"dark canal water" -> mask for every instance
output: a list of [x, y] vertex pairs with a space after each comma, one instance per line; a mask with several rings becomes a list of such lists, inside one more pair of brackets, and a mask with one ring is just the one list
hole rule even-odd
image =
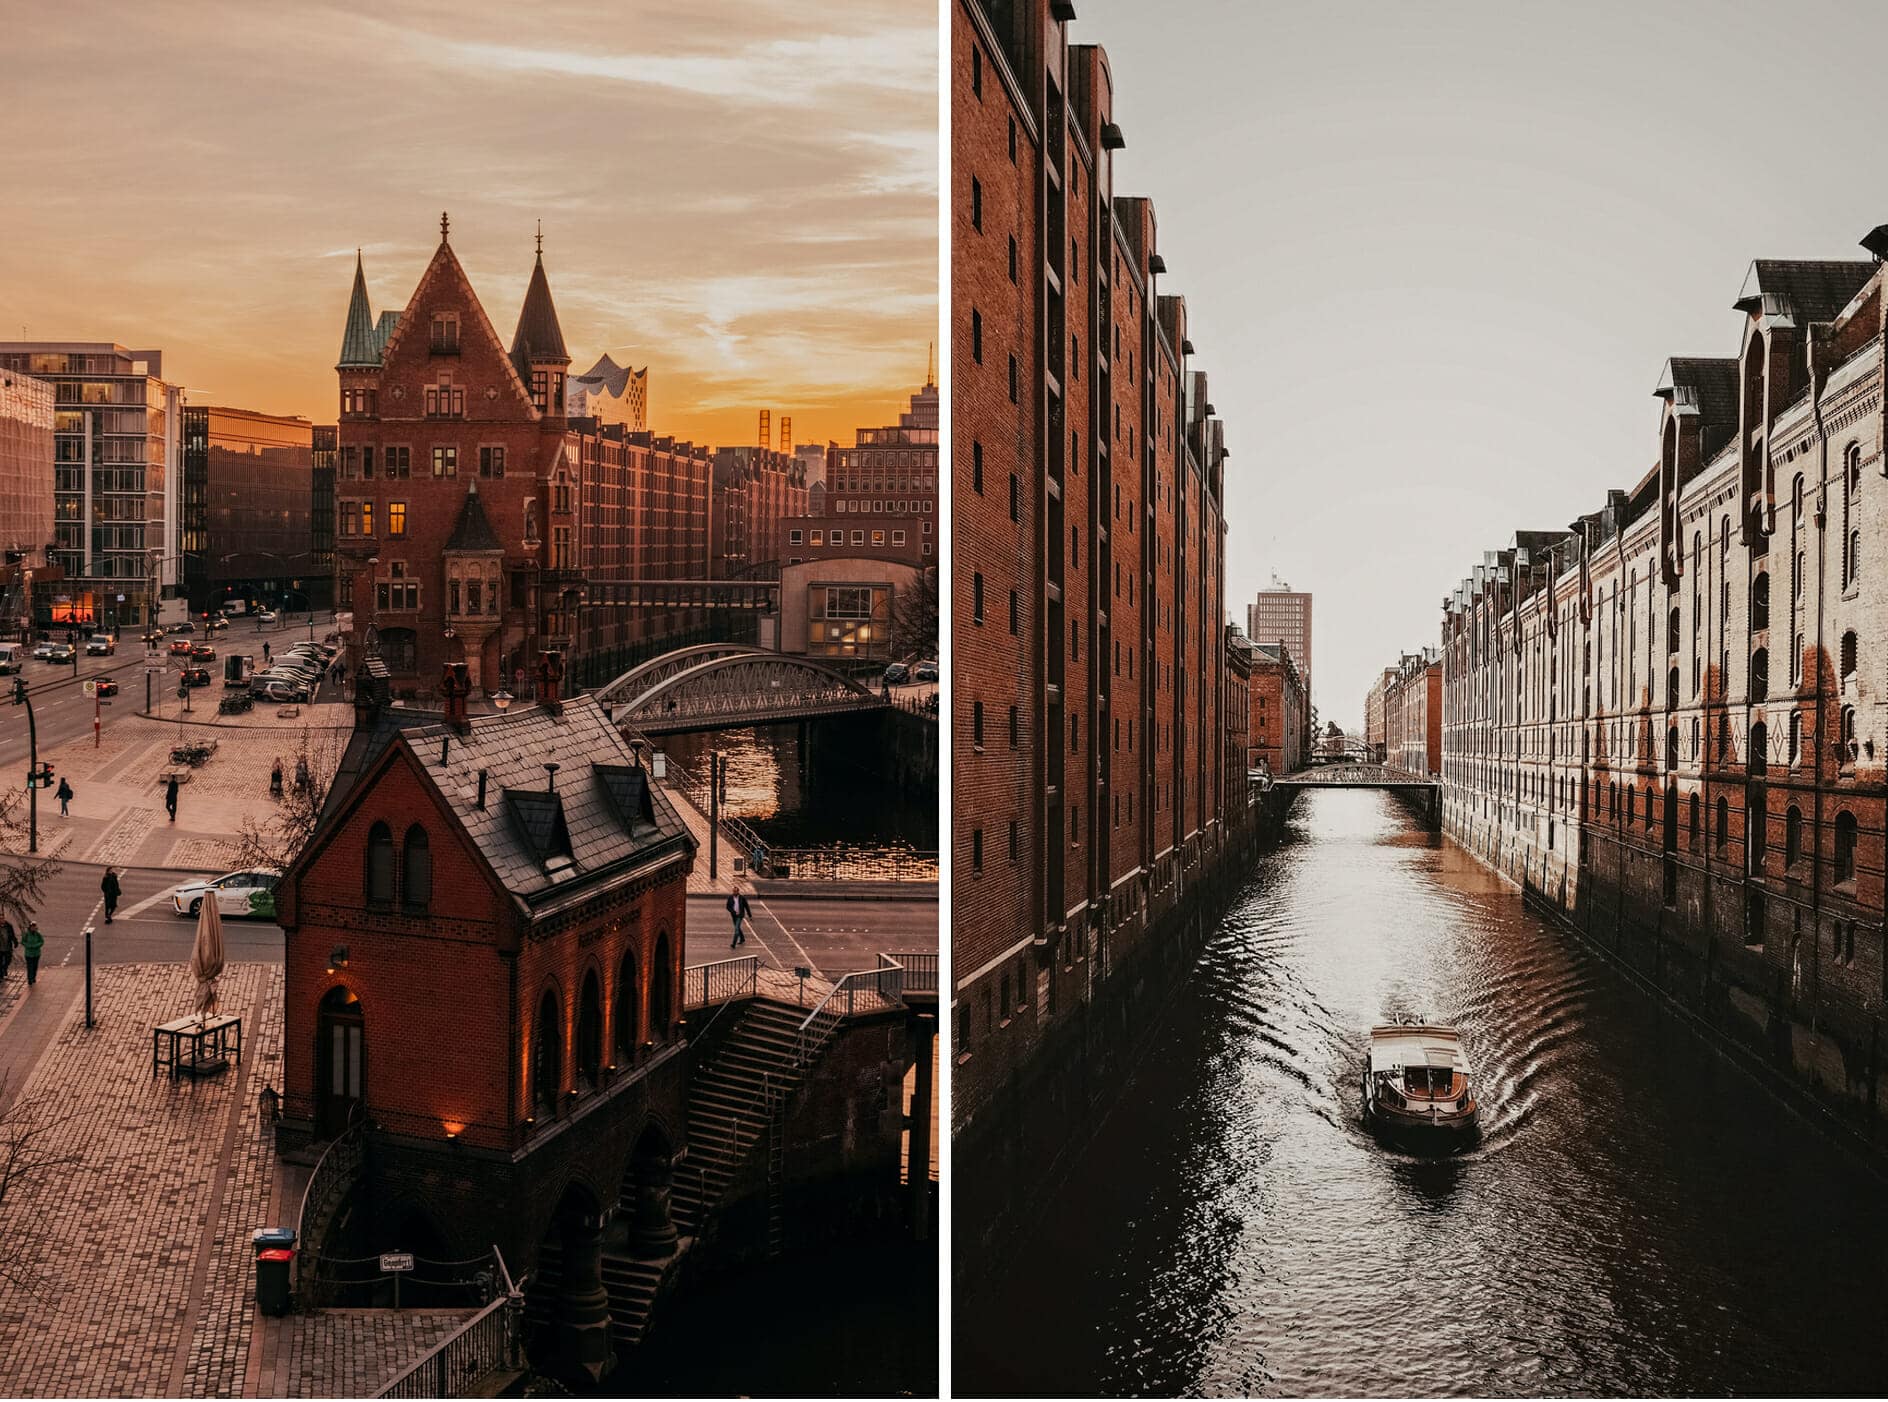
[[[1386, 795], [1353, 791], [1301, 797], [1288, 841], [1268, 855], [1174, 1000], [1134, 1081], [1031, 1238], [1014, 1244], [1012, 1273], [955, 1321], [954, 1391], [1141, 1394], [1880, 1394], [1888, 1382], [1888, 1186], [1825, 1142], [1573, 937], [1549, 928], [1464, 853], [1420, 831]], [[1369, 1025], [1406, 1011], [1461, 1024], [1483, 1089], [1484, 1142], [1463, 1157], [1428, 1162], [1382, 1150], [1359, 1126], [1360, 1039]]]
[[935, 788], [922, 792], [888, 782], [878, 754], [885, 717], [841, 717], [808, 722], [809, 746], [802, 749], [798, 724], [664, 737], [661, 747], [692, 773], [707, 777], [710, 749], [728, 756], [726, 813], [747, 823], [774, 850], [811, 848], [864, 857], [883, 852], [935, 852], [938, 846], [938, 808]]

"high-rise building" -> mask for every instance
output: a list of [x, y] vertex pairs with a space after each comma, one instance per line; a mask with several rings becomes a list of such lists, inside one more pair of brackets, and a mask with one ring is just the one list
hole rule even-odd
[[54, 452], [55, 391], [50, 383], [11, 370], [0, 372], [0, 636], [17, 636], [30, 624], [29, 577], [47, 575], [47, 547], [54, 537], [54, 476], [49, 468]]
[[[929, 381], [911, 397], [896, 426], [857, 429], [853, 447], [833, 449], [819, 510], [785, 520], [787, 562], [848, 557], [893, 560], [921, 567], [935, 566], [939, 559], [937, 525], [940, 390]], [[804, 448], [795, 453], [805, 462]]]
[[117, 626], [155, 621], [159, 598], [177, 595], [182, 573], [177, 549], [179, 504], [173, 467], [180, 455], [182, 392], [162, 378], [162, 352], [94, 342], [0, 342], [0, 372], [18, 372], [53, 383], [55, 403], [52, 455], [46, 465], [54, 488], [54, 535], [49, 562], [60, 578], [34, 590], [36, 619], [42, 625]]
[[219, 406], [185, 406], [181, 462], [179, 543], [184, 565], [183, 582], [192, 612], [202, 612], [234, 600], [302, 609], [331, 604], [331, 558], [326, 570], [315, 552], [313, 427], [307, 420]]
[[1310, 593], [1291, 591], [1290, 586], [1273, 575], [1271, 584], [1259, 592], [1254, 603], [1247, 607], [1247, 629], [1249, 638], [1257, 645], [1284, 643], [1301, 672], [1308, 697], [1312, 686], [1312, 597]]

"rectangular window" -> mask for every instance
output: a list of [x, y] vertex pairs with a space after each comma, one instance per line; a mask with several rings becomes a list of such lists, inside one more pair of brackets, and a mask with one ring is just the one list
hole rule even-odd
[[985, 620], [984, 605], [984, 579], [980, 571], [973, 574], [973, 622], [978, 626], [982, 626]]
[[1017, 474], [1011, 473], [1009, 477], [1009, 511], [1011, 522], [1019, 522], [1020, 518], [1019, 509], [1020, 501], [1019, 480]]
[[339, 505], [340, 534], [344, 537], [352, 537], [358, 535], [359, 525], [358, 501], [344, 500]]
[[410, 478], [410, 447], [389, 447], [384, 450], [384, 466], [385, 476], [390, 480], [406, 480]]
[[853, 530], [851, 533], [851, 544], [855, 546], [863, 545], [864, 541], [864, 534], [863, 530]]
[[1009, 280], [1014, 284], [1017, 280], [1017, 245], [1015, 237], [1011, 235], [1008, 242], [1008, 270]]
[[346, 446], [341, 449], [341, 475], [343, 479], [350, 480], [355, 479], [358, 474], [358, 449], [353, 446]]
[[428, 418], [462, 418], [464, 414], [464, 387], [446, 384], [425, 387], [425, 411]]
[[406, 503], [402, 501], [390, 502], [387, 516], [388, 532], [390, 536], [404, 536], [406, 532]]
[[984, 749], [984, 707], [982, 701], [975, 701], [972, 706], [973, 726], [973, 747], [980, 752]]
[[505, 448], [501, 446], [486, 446], [480, 448], [480, 477], [485, 478], [503, 478], [505, 474]]
[[980, 49], [973, 45], [971, 50], [972, 60], [971, 88], [974, 96], [981, 99], [982, 93], [982, 71], [983, 65]]
[[982, 364], [982, 320], [980, 311], [973, 309], [971, 326], [972, 334], [971, 339], [972, 345], [973, 359], [977, 364]]
[[1009, 398], [1012, 403], [1019, 403], [1019, 390], [1020, 386], [1018, 364], [1016, 358], [1013, 354], [1009, 356]]
[[894, 530], [891, 535], [891, 544], [894, 546], [901, 546], [905, 544], [906, 533], [902, 530]]
[[975, 230], [982, 232], [982, 189], [980, 181], [973, 176], [972, 183], [972, 223]]
[[1019, 596], [1016, 590], [1010, 590], [1009, 595], [1009, 631], [1014, 635], [1020, 636], [1020, 619]]
[[972, 831], [972, 858], [971, 862], [973, 874], [981, 874], [983, 867], [983, 831], [980, 827]]
[[374, 477], [375, 455], [375, 448], [370, 445], [363, 445], [361, 449], [361, 476], [365, 479], [370, 479]]
[[824, 530], [815, 529], [810, 532], [810, 544], [813, 546], [820, 546], [824, 544]]
[[431, 320], [430, 350], [434, 353], [457, 354], [459, 349], [459, 319], [456, 314], [436, 313]]
[[871, 544], [875, 547], [882, 547], [885, 543], [885, 532], [881, 529], [876, 529], [871, 532]]
[[802, 545], [804, 539], [802, 530], [795, 529], [789, 532], [789, 543], [792, 545]]
[[374, 534], [373, 512], [374, 506], [373, 501], [362, 501], [361, 506], [361, 535], [370, 536]]
[[432, 449], [432, 475], [436, 478], [456, 478], [457, 445], [438, 445]]

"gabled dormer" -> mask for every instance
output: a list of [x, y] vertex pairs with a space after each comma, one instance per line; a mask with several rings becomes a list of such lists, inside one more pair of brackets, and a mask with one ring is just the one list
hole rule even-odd
[[1738, 431], [1738, 360], [1727, 358], [1674, 358], [1667, 360], [1654, 395], [1662, 401], [1659, 469], [1661, 574], [1668, 588], [1675, 588], [1684, 571], [1679, 512], [1683, 488]]

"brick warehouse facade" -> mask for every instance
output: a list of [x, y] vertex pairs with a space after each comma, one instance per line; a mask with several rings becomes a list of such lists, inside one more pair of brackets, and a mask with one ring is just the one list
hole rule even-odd
[[343, 335], [335, 495], [338, 604], [354, 616], [353, 663], [371, 627], [396, 691], [427, 691], [447, 661], [465, 660], [475, 688], [490, 692], [533, 675], [540, 652], [555, 648], [571, 667], [583, 667], [589, 652], [688, 627], [687, 616], [604, 618], [584, 606], [583, 585], [591, 579], [708, 577], [711, 463], [706, 449], [564, 412], [568, 360], [540, 249], [509, 351], [499, 339], [450, 246], [443, 217], [441, 241], [405, 308], [373, 317], [359, 261]]
[[1157, 291], [1162, 262], [1151, 203], [1114, 195], [1112, 157], [1125, 143], [1113, 119], [1112, 79], [1101, 48], [1068, 42], [1066, 5], [963, 0], [952, 6], [953, 706], [953, 1130], [966, 1172], [956, 1186], [959, 1272], [1062, 1164], [1123, 1068], [1147, 1009], [1138, 1000], [1145, 970], [1177, 963], [1248, 824], [1243, 767], [1229, 763], [1225, 702], [1230, 644], [1223, 626], [1223, 430], [1192, 357], [1184, 300]]
[[1420, 653], [1403, 655], [1396, 667], [1384, 671], [1380, 692], [1373, 686], [1380, 710], [1380, 733], [1375, 742], [1385, 763], [1418, 774], [1432, 775], [1441, 773], [1442, 731], [1442, 667], [1437, 650], [1427, 649]]
[[1285, 643], [1255, 645], [1249, 687], [1248, 757], [1252, 767], [1263, 767], [1276, 777], [1293, 773], [1303, 766], [1312, 744], [1310, 704], [1302, 673]]
[[1442, 637], [1444, 822], [1449, 834], [1749, 1054], [1874, 1139], [1883, 1105], [1888, 960], [1883, 953], [1884, 638], [1888, 638], [1888, 574], [1875, 546], [1886, 537], [1884, 276], [1888, 228], [1864, 239], [1875, 262], [1754, 262], [1735, 305], [1743, 325], [1735, 358], [1669, 360], [1656, 391], [1661, 403], [1657, 459], [1640, 480], [1564, 531], [1519, 532], [1445, 599]]

